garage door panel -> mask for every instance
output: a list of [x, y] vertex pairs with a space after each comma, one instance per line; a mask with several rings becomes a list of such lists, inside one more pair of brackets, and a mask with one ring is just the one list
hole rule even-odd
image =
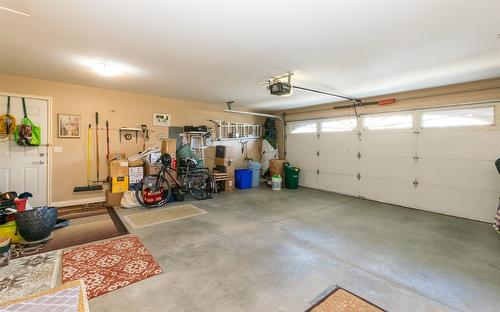
[[476, 129], [466, 130], [444, 130], [440, 131], [423, 129], [419, 137], [417, 143], [417, 149], [419, 157], [428, 158], [463, 159], [484, 160], [494, 160], [498, 158], [500, 154], [500, 130], [480, 130]]
[[303, 170], [307, 170], [316, 171], [318, 168], [318, 158], [316, 154], [304, 153], [298, 153], [287, 157], [288, 160], [291, 165], [297, 167], [301, 168]]
[[400, 181], [362, 177], [359, 183], [359, 189], [360, 195], [368, 199], [399, 205], [410, 207], [415, 207], [415, 199], [416, 195], [415, 188], [411, 182], [403, 183]]
[[392, 157], [378, 156], [362, 155], [360, 163], [360, 173], [362, 177], [366, 177], [392, 180], [413, 181], [415, 174], [415, 162], [412, 158], [406, 157]]
[[318, 139], [316, 134], [288, 134], [287, 141], [287, 153], [295, 153], [307, 151], [313, 152], [315, 153], [318, 149]]
[[416, 149], [415, 145], [416, 137], [410, 130], [406, 130], [403, 132], [384, 131], [364, 132], [361, 137], [361, 141], [360, 150], [362, 155], [376, 155], [399, 156], [414, 156]]
[[313, 188], [317, 189], [318, 187], [318, 176], [315, 170], [314, 171], [310, 170], [303, 170], [301, 169], [299, 176], [299, 185], [301, 186]]
[[417, 188], [417, 208], [424, 210], [462, 217], [488, 222], [492, 221], [495, 215], [498, 205], [499, 192], [490, 192], [478, 190], [467, 190], [443, 186], [420, 184]]
[[417, 174], [418, 179], [420, 183], [438, 185], [444, 185], [454, 187], [459, 187], [469, 189], [477, 189], [494, 192], [500, 190], [500, 179], [492, 161], [478, 161], [468, 160], [468, 161], [452, 159], [420, 159]]
[[325, 157], [324, 155], [320, 155], [319, 160], [319, 168], [321, 172], [338, 174], [349, 175], [356, 175], [358, 172], [358, 160], [356, 156], [348, 154], [342, 155], [336, 154], [338, 155], [333, 155], [329, 157]]
[[353, 133], [348, 134], [338, 133], [330, 133], [326, 134], [322, 133], [319, 139], [319, 148], [323, 154], [327, 155], [340, 154], [350, 153], [351, 154], [357, 154], [359, 147], [359, 139], [357, 135]]
[[324, 173], [322, 171], [319, 176], [319, 188], [323, 190], [328, 191], [335, 192], [348, 195], [357, 196], [359, 195], [358, 185], [358, 181], [356, 176], [352, 175], [344, 175]]

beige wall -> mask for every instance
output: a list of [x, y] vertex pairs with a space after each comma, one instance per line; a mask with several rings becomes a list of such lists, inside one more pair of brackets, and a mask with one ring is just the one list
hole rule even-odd
[[[139, 135], [139, 142], [135, 144], [135, 140], [119, 142], [119, 136], [118, 127], [135, 127], [140, 124], [146, 124], [154, 132], [150, 133], [151, 140], [147, 142], [147, 146], [159, 145], [158, 136], [163, 133], [167, 135], [168, 128], [152, 127], [152, 114], [155, 112], [171, 114], [172, 126], [197, 125], [214, 125], [208, 120], [213, 119], [222, 119], [230, 121], [251, 122], [262, 123], [262, 118], [224, 113], [225, 106], [221, 104], [212, 104], [179, 100], [76, 85], [7, 75], [0, 75], [0, 91], [4, 92], [49, 97], [53, 98], [52, 117], [52, 140], [51, 153], [54, 146], [62, 147], [63, 153], [52, 153], [52, 202], [93, 198], [103, 196], [103, 192], [91, 192], [73, 193], [73, 186], [86, 185], [86, 159], [87, 133], [86, 129], [91, 122], [94, 127], [95, 117], [95, 111], [99, 112], [100, 118], [100, 127], [104, 127], [105, 120], [109, 120], [110, 126], [110, 152], [124, 152], [129, 155], [140, 152], [142, 148], [142, 137]], [[75, 114], [81, 115], [82, 121], [82, 137], [78, 139], [65, 139], [57, 137], [57, 117], [58, 113]], [[100, 131], [101, 177], [105, 178], [107, 174], [105, 159], [106, 148], [105, 131]], [[235, 149], [236, 162], [242, 167], [244, 157], [241, 153], [241, 145], [237, 143], [230, 143]], [[249, 155], [255, 158], [260, 157], [260, 144], [252, 143], [249, 146]], [[95, 159], [93, 159], [92, 174], [95, 178]], [[92, 150], [92, 158], [96, 154]]]

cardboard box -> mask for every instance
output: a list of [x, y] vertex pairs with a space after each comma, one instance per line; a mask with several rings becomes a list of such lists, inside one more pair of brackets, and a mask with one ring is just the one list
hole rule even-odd
[[141, 167], [129, 167], [128, 174], [129, 178], [129, 182], [130, 184], [134, 184], [138, 183], [143, 179], [144, 175], [144, 167], [140, 166]]
[[126, 176], [116, 177], [112, 177], [111, 186], [111, 192], [114, 193], [118, 193], [127, 191], [129, 188], [129, 178], [127, 174]]
[[151, 164], [147, 163], [146, 163], [144, 167], [144, 174], [145, 176], [148, 175], [158, 174], [160, 169], [160, 168]]
[[284, 172], [283, 165], [286, 161], [287, 160], [283, 160], [273, 159], [269, 161], [269, 168], [271, 176], [274, 174], [279, 174], [283, 179], [284, 177]]
[[129, 166], [128, 164], [128, 160], [124, 159], [126, 160], [113, 160], [109, 162], [109, 176], [112, 177], [120, 177], [127, 176], [128, 174], [128, 170]]
[[144, 163], [140, 158], [139, 160], [129, 161], [128, 164], [129, 167], [140, 167], [144, 165]]
[[124, 193], [123, 192], [113, 193], [109, 190], [106, 190], [105, 195], [105, 197], [106, 205], [110, 207], [120, 206], [121, 200], [122, 197]]

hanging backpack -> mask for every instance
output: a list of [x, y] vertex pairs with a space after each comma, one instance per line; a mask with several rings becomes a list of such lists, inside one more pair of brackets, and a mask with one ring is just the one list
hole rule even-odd
[[10, 135], [14, 133], [16, 128], [16, 118], [12, 115], [10, 113], [10, 96], [8, 96], [7, 99], [7, 113], [5, 114], [0, 115], [0, 137], [4, 138], [5, 137], [8, 139]]
[[22, 98], [24, 117], [22, 120], [21, 124], [16, 127], [14, 134], [16, 143], [22, 146], [35, 146], [40, 145], [41, 141], [41, 137], [40, 135], [41, 131], [39, 126], [34, 124], [28, 117], [24, 98]]

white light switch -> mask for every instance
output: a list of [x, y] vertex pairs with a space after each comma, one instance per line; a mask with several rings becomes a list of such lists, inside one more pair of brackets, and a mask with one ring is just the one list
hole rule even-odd
[[63, 151], [63, 147], [61, 146], [54, 146], [54, 150], [53, 148], [54, 153], [62, 153]]

